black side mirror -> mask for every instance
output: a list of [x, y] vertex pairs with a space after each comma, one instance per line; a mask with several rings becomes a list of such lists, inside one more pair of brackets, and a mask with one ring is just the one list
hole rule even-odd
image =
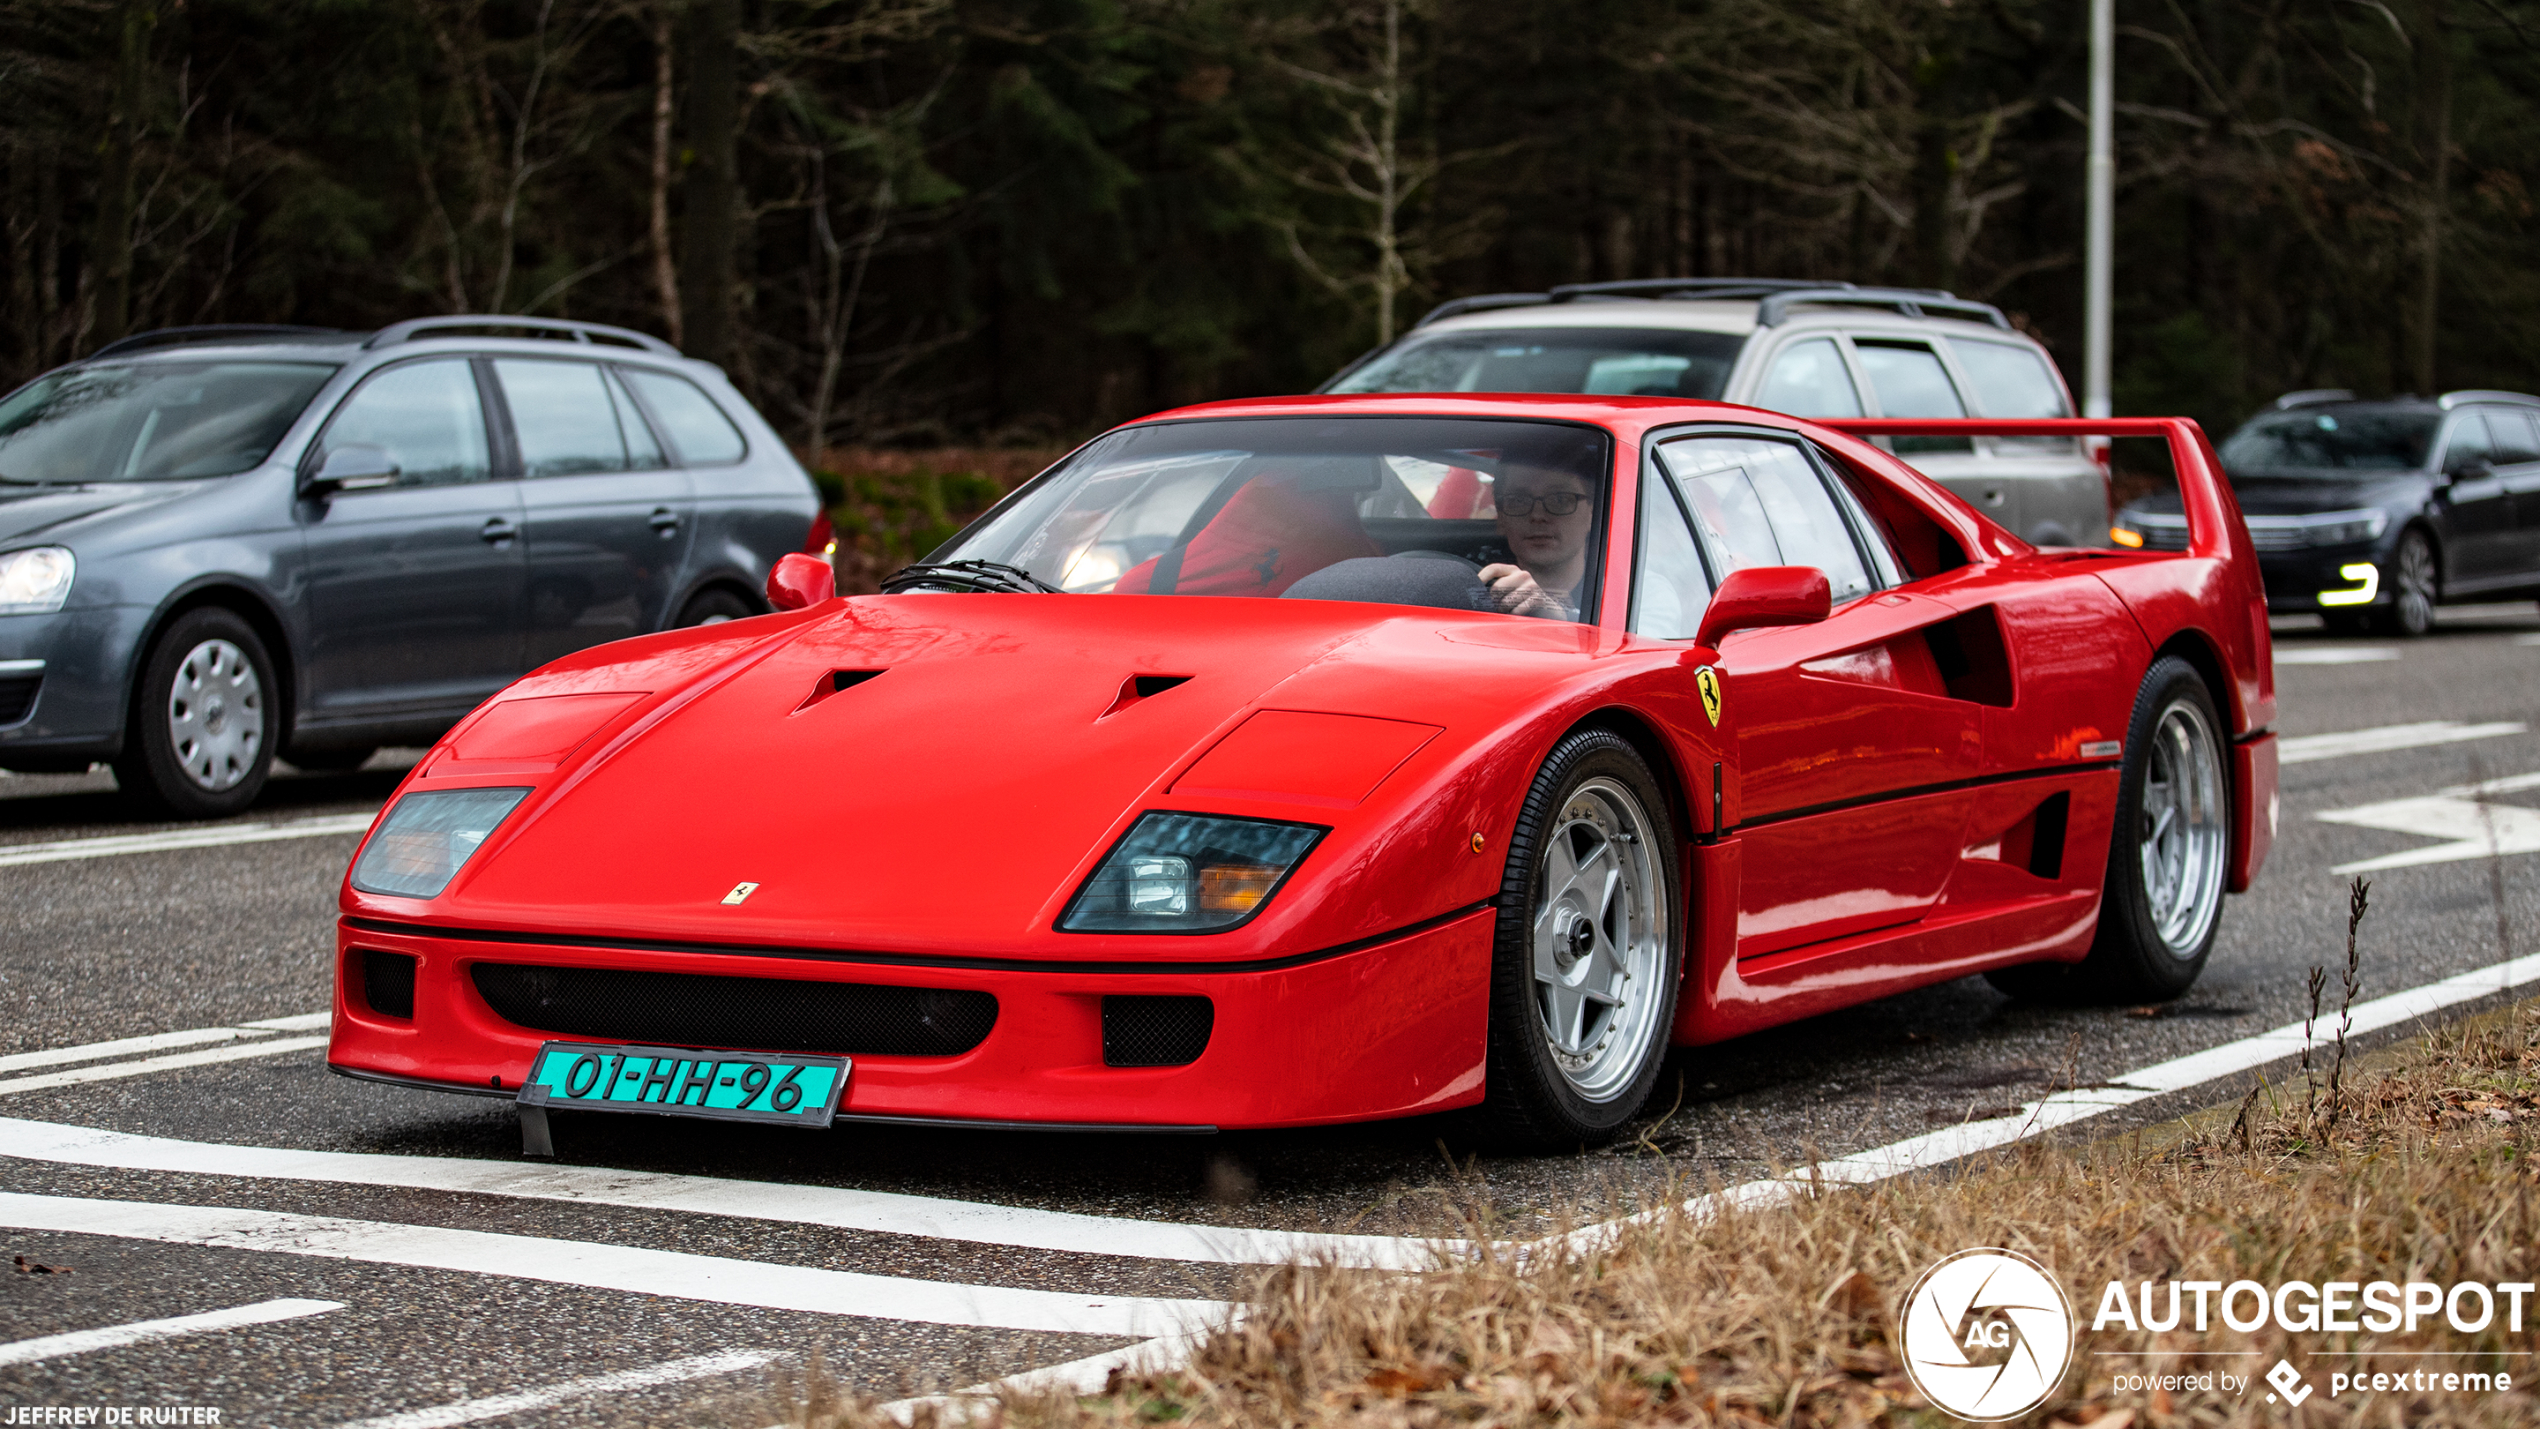
[[331, 449], [308, 483], [308, 494], [322, 497], [342, 492], [378, 489], [395, 485], [402, 471], [383, 447], [355, 443]]
[[2450, 480], [2481, 480], [2493, 475], [2495, 466], [2487, 457], [2468, 457], [2448, 467], [2444, 475]]

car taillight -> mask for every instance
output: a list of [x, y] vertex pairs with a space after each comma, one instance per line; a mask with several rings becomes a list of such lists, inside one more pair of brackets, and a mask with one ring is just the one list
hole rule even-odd
[[828, 513], [824, 510], [815, 516], [810, 526], [802, 551], [833, 567], [837, 544], [834, 526]]

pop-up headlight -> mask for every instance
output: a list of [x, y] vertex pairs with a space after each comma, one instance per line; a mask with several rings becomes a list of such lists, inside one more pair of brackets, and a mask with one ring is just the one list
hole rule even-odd
[[1059, 921], [1061, 930], [1082, 932], [1205, 933], [1235, 928], [1257, 913], [1326, 831], [1321, 826], [1153, 811], [1145, 813], [1096, 869]]
[[425, 899], [438, 896], [496, 826], [531, 791], [526, 788], [475, 788], [471, 789], [409, 793], [396, 803], [364, 848], [351, 873], [352, 887], [364, 892]]

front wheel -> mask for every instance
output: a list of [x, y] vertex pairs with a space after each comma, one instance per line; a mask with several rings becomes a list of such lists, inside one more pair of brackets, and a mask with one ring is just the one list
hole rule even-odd
[[119, 783], [130, 796], [183, 818], [212, 818], [238, 813], [254, 802], [270, 771], [278, 726], [273, 669], [260, 637], [242, 618], [223, 608], [201, 608], [178, 617], [145, 654], [125, 753], [113, 763]]
[[2434, 624], [2434, 610], [2439, 594], [2439, 577], [2436, 558], [2430, 538], [2421, 530], [2411, 529], [2404, 533], [2395, 552], [2391, 568], [2392, 602], [2386, 614], [2376, 612], [2376, 624], [2386, 623], [2393, 634], [2411, 638], [2426, 635]]
[[699, 593], [685, 605], [674, 622], [674, 629], [723, 623], [752, 616], [758, 613], [744, 598], [729, 590], [717, 587]]
[[1585, 730], [1564, 737], [1546, 760], [1523, 803], [1510, 842], [1493, 955], [1486, 1096], [1480, 1112], [1486, 1135], [1517, 1148], [1547, 1150], [1608, 1141], [1644, 1106], [1659, 1074], [1674, 1016], [1679, 978], [1677, 856], [1665, 799], [1647, 765], [1627, 741], [1606, 730]]

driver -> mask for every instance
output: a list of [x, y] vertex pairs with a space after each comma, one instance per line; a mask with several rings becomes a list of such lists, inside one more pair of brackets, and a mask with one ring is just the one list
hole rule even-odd
[[1593, 522], [1592, 487], [1574, 472], [1513, 460], [1503, 464], [1494, 481], [1498, 528], [1512, 560], [1485, 565], [1478, 574], [1494, 607], [1506, 613], [1576, 621], [1579, 592], [1585, 580], [1589, 531]]

